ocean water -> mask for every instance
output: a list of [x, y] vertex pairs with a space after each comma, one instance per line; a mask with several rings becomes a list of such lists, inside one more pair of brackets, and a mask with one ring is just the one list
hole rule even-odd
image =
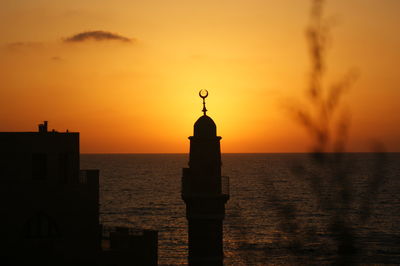
[[[226, 206], [226, 216], [224, 222], [224, 248], [226, 265], [307, 264], [319, 265], [344, 263], [361, 264], [400, 264], [400, 153], [383, 154], [356, 153], [341, 155], [332, 154], [321, 157], [304, 154], [223, 154], [222, 174], [230, 177], [230, 199]], [[81, 169], [100, 169], [100, 199], [101, 223], [113, 226], [119, 225], [159, 230], [159, 265], [187, 264], [187, 224], [185, 214], [185, 206], [180, 195], [181, 173], [183, 167], [187, 167], [188, 154], [81, 154]]]

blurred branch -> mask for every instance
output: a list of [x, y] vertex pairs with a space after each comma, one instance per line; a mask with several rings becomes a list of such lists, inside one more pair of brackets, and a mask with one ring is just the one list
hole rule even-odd
[[[276, 189], [273, 182], [266, 176], [263, 186], [268, 188], [264, 206], [265, 210], [274, 211], [279, 218], [276, 222], [283, 236], [280, 240], [289, 253], [297, 259], [303, 258], [304, 262], [308, 264], [313, 263], [316, 253], [306, 251], [308, 245], [316, 242], [318, 227], [323, 227], [334, 244], [333, 264], [346, 265], [355, 263], [357, 254], [361, 253], [362, 245], [357, 245], [356, 232], [360, 225], [366, 222], [372, 211], [373, 203], [385, 179], [386, 158], [383, 145], [375, 145], [375, 157], [371, 166], [372, 177], [368, 177], [366, 190], [359, 206], [357, 217], [354, 217], [354, 204], [356, 200], [355, 194], [354, 177], [357, 171], [353, 157], [345, 155], [351, 116], [350, 111], [344, 108], [341, 103], [346, 92], [350, 89], [358, 76], [357, 70], [351, 70], [339, 80], [328, 86], [324, 86], [325, 74], [327, 69], [325, 60], [330, 38], [331, 23], [325, 18], [323, 12], [325, 0], [311, 0], [311, 6], [310, 21], [306, 31], [306, 36], [309, 48], [311, 67], [306, 94], [306, 103], [290, 105], [288, 109], [295, 120], [305, 129], [311, 138], [313, 147], [308, 162], [293, 162], [291, 176], [303, 182], [309, 189], [309, 195], [315, 198], [320, 211], [326, 214], [329, 219], [322, 219], [316, 224], [302, 221], [298, 216], [298, 208], [302, 207], [294, 202], [283, 200], [282, 192]], [[319, 254], [324, 254], [321, 250], [326, 248], [327, 239], [320, 239]], [[242, 230], [243, 239], [247, 239], [246, 232]], [[326, 153], [333, 151], [333, 154]]]

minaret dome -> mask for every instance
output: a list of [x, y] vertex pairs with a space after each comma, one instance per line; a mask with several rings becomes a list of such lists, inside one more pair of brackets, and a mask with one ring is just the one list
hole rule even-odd
[[216, 129], [216, 125], [212, 119], [208, 116], [207, 115], [203, 115], [195, 122], [194, 127], [194, 137], [205, 138], [212, 138], [217, 136]]

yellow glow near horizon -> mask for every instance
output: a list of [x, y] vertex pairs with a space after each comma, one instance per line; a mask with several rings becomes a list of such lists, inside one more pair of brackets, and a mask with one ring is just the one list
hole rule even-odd
[[[307, 80], [309, 62], [304, 32], [311, 2], [302, 0], [267, 1], [263, 0], [211, 1], [156, 0], [142, 1], [118, 0], [114, 1], [42, 0], [3, 0], [0, 12], [0, 131], [33, 131], [41, 120], [49, 120], [51, 128], [81, 132], [81, 152], [155, 153], [188, 152], [188, 136], [192, 134], [193, 124], [201, 114], [202, 105], [197, 91], [208, 88], [210, 94], [207, 100], [208, 113], [217, 124], [218, 134], [222, 136], [222, 152], [295, 152], [308, 151], [310, 139], [300, 126], [293, 121], [283, 107], [288, 99], [302, 99]], [[397, 33], [400, 20], [397, 13], [400, 8], [400, 2], [393, 0], [374, 1], [352, 0], [327, 1], [326, 15], [333, 14], [339, 23], [333, 30], [333, 44], [328, 54], [328, 82], [336, 80], [353, 67], [359, 69], [360, 77], [344, 99], [343, 105], [348, 106], [352, 114], [349, 151], [368, 151], [368, 140], [381, 139], [390, 151], [400, 151], [400, 106], [396, 103], [400, 97], [400, 77], [397, 72], [400, 67], [400, 37]], [[75, 34], [95, 30], [110, 32], [133, 40], [126, 42], [116, 39], [70, 43], [64, 41]]]

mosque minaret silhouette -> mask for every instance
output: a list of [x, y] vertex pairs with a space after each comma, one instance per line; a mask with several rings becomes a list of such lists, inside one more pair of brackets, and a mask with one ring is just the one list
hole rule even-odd
[[223, 265], [223, 221], [225, 213], [225, 204], [229, 199], [229, 178], [221, 176], [221, 162], [220, 143], [221, 137], [216, 135], [216, 126], [214, 122], [210, 117], [206, 115], [205, 99], [208, 95], [208, 91], [200, 90], [199, 95], [203, 100], [203, 115], [194, 123], [194, 135], [189, 137], [190, 143], [189, 168], [183, 168], [182, 185], [182, 198], [186, 204], [186, 214], [188, 222], [188, 231], [189, 253], [188, 259], [189, 265]]

